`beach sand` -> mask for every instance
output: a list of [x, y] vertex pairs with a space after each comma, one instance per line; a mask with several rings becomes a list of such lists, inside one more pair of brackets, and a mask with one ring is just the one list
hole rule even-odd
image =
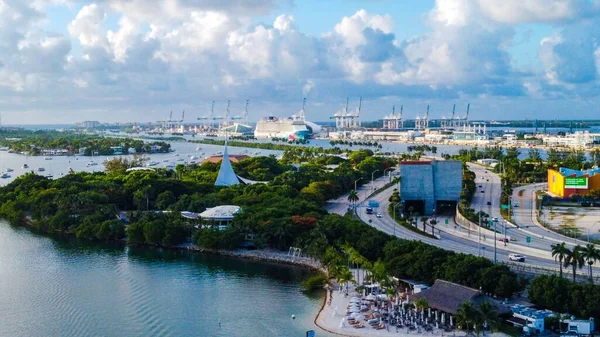
[[[346, 311], [351, 298], [357, 294], [351, 286], [347, 298], [344, 293], [337, 290], [328, 293], [323, 308], [319, 313], [315, 321], [316, 325], [322, 329], [330, 333], [342, 336], [361, 337], [369, 337], [373, 336], [382, 337], [393, 336], [408, 337], [431, 336], [461, 337], [467, 335], [464, 332], [458, 331], [448, 333], [440, 329], [435, 329], [430, 332], [425, 332], [419, 333], [413, 330], [408, 333], [406, 328], [397, 329], [393, 326], [389, 327], [389, 332], [387, 329], [377, 330], [365, 323], [365, 328], [357, 329], [345, 322], [344, 327], [340, 327], [342, 319], [346, 316]], [[501, 333], [486, 333], [479, 336], [498, 337], [508, 337], [508, 335]], [[330, 302], [330, 293], [332, 296]]]

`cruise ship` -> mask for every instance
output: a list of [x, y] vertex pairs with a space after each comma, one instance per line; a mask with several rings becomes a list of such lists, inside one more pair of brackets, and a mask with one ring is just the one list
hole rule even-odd
[[309, 137], [309, 131], [304, 121], [302, 120], [290, 118], [278, 118], [273, 116], [269, 116], [261, 119], [257, 124], [254, 134], [255, 138], [274, 138], [297, 139], [305, 139]]
[[309, 138], [314, 134], [320, 132], [320, 126], [305, 120], [304, 107], [305, 107], [306, 99], [304, 99], [302, 110], [296, 115], [286, 118], [280, 118], [272, 116], [262, 118], [257, 124], [254, 134], [255, 138], [274, 138], [297, 139], [305, 139]]

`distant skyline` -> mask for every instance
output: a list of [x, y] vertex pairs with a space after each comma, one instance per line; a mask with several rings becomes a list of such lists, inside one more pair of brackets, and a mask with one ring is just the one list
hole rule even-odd
[[327, 0], [167, 0], [163, 1], [141, 0], [0, 0], [0, 110], [3, 124], [58, 124], [92, 120], [105, 122], [150, 121], [168, 118], [170, 110], [178, 117], [185, 108], [187, 122], [209, 113], [212, 100], [216, 101], [216, 114], [223, 115], [228, 100], [232, 101], [231, 115], [241, 115], [246, 98], [250, 100], [250, 119], [254, 121], [266, 115], [289, 116], [301, 109], [303, 97], [307, 97], [306, 115], [309, 120], [324, 121], [344, 105], [347, 95], [353, 108], [363, 96], [363, 120], [376, 120], [404, 105], [404, 119], [413, 119], [430, 105], [430, 117], [437, 119], [451, 114], [453, 104], [457, 104], [457, 113], [464, 115], [467, 103], [471, 104], [470, 116], [474, 119], [600, 119], [600, 0]]

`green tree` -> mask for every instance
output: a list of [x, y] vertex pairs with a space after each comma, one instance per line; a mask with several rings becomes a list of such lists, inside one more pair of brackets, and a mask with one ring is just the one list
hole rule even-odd
[[468, 335], [471, 328], [474, 325], [477, 313], [473, 306], [471, 302], [465, 302], [460, 304], [459, 308], [458, 308], [455, 316], [456, 320], [456, 323], [460, 330], [465, 331]]
[[564, 266], [567, 267], [571, 266], [572, 267], [573, 275], [573, 282], [576, 282], [576, 270], [581, 268], [585, 265], [584, 258], [581, 252], [582, 247], [578, 245], [568, 252], [564, 262]]
[[347, 198], [350, 203], [351, 201], [353, 208], [354, 211], [356, 207], [356, 203], [359, 199], [359, 198], [358, 194], [356, 190], [351, 190], [349, 193], [348, 198]]
[[589, 271], [589, 278], [591, 283], [593, 283], [593, 271], [592, 266], [596, 261], [600, 260], [600, 250], [597, 249], [594, 244], [588, 243], [586, 246], [581, 249], [581, 253], [584, 260], [587, 262]]
[[176, 202], [176, 198], [173, 192], [169, 190], [168, 190], [158, 194], [156, 201], [156, 206], [160, 209], [164, 210], [169, 208], [169, 206], [170, 206]]
[[563, 262], [566, 258], [570, 252], [570, 251], [566, 246], [565, 242], [563, 242], [559, 244], [555, 244], [551, 246], [552, 251], [552, 255], [558, 263], [559, 265], [559, 274], [561, 278], [563, 275]]

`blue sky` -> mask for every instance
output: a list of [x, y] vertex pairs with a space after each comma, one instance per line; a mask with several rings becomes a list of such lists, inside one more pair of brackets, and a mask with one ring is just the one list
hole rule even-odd
[[251, 100], [251, 117], [255, 120], [266, 114], [287, 115], [296, 112], [303, 96], [308, 98], [307, 115], [314, 120], [324, 120], [340, 108], [348, 95], [353, 103], [364, 96], [364, 120], [377, 119], [388, 113], [393, 105], [404, 105], [406, 118], [413, 118], [430, 104], [434, 119], [447, 114], [453, 105], [464, 106], [471, 102], [473, 117], [494, 119], [593, 118], [598, 116], [600, 49], [599, 0], [410, 0], [402, 1], [380, 0], [230, 0], [226, 2], [215, 0], [100, 0], [96, 2], [87, 0], [35, 1], [15, 0], [0, 10], [0, 103], [6, 123], [70, 122], [85, 119], [109, 121], [147, 121], [162, 118], [166, 111], [187, 109], [189, 116], [199, 115], [208, 109], [212, 100], [222, 103], [230, 99], [237, 110], [247, 98]]

